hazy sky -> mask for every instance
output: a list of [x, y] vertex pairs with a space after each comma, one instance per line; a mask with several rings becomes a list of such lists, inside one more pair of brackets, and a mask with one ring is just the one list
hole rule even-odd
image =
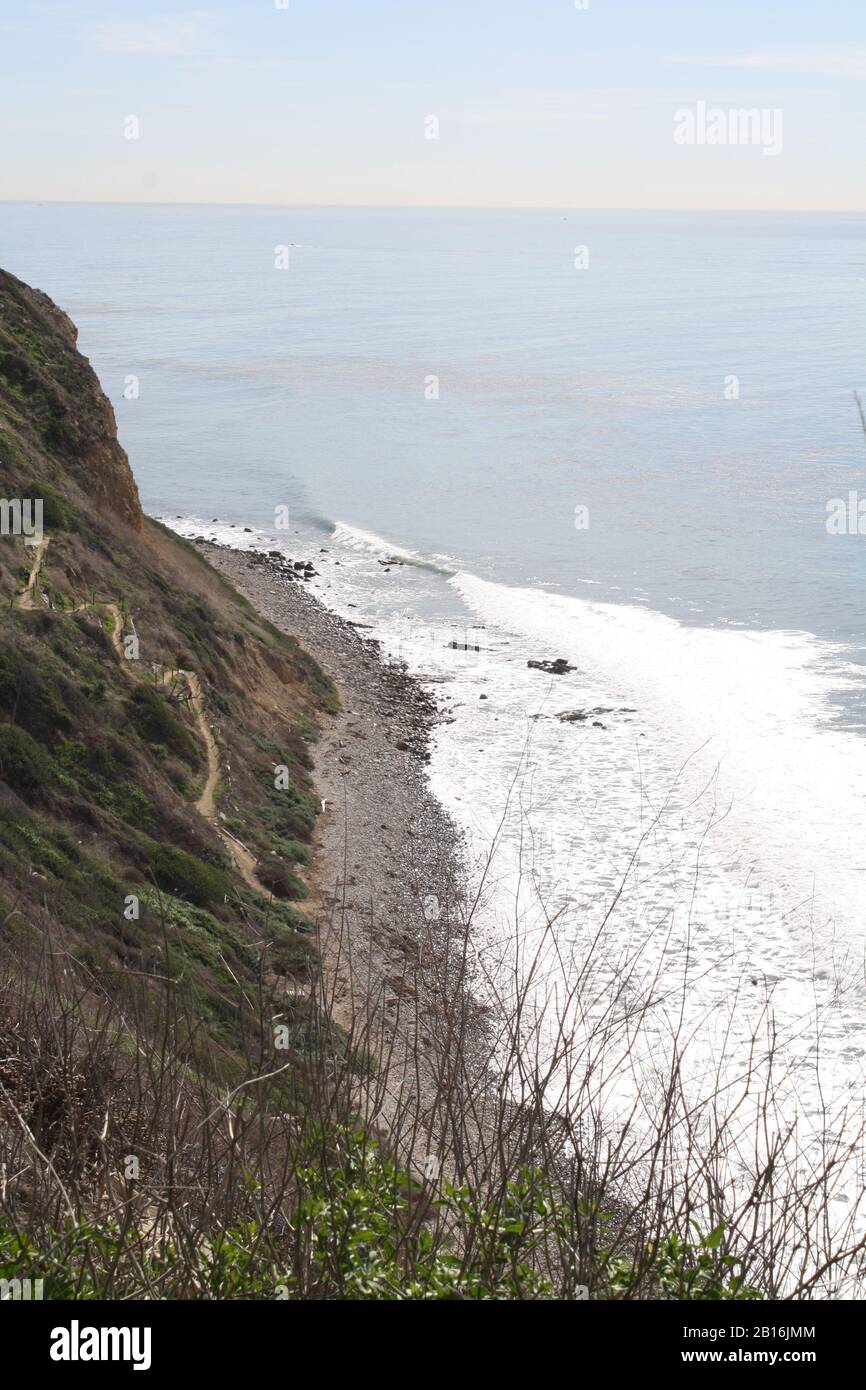
[[[3, 149], [0, 198], [29, 199], [589, 207], [798, 208], [863, 209], [866, 132], [866, 2], [858, 0], [591, 0], [584, 10], [572, 0], [286, 0], [216, 0], [201, 7], [99, 0], [0, 0], [0, 123]], [[723, 108], [759, 107], [782, 112], [782, 153], [767, 156], [760, 145], [676, 144], [674, 112], [700, 103]], [[139, 139], [126, 139], [131, 115], [137, 118]]]

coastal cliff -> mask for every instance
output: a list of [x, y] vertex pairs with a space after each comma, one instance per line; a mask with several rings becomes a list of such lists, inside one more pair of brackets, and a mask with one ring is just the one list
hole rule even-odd
[[107, 516], [113, 517], [140, 533], [144, 524], [138, 492], [126, 455], [117, 439], [114, 413], [87, 360], [77, 351], [77, 330], [69, 317], [45, 295], [0, 269], [0, 410], [3, 414], [4, 437], [21, 435], [20, 443], [50, 475], [66, 476]]
[[308, 1028], [311, 1009], [300, 986], [317, 966], [312, 925], [303, 910], [305, 868], [319, 806], [310, 775], [310, 748], [323, 712], [338, 707], [334, 686], [298, 644], [265, 621], [184, 542], [142, 514], [136, 483], [116, 433], [113, 411], [86, 359], [78, 351], [73, 323], [45, 295], [0, 271], [0, 482], [4, 533], [0, 542], [0, 928], [11, 976], [25, 977], [36, 952], [62, 952], [69, 971], [126, 1008], [133, 995], [146, 1031], [156, 1027], [164, 1006], [155, 981], [173, 967], [189, 1024], [179, 1027], [172, 1046], [207, 1076], [236, 1079], [245, 1075], [251, 1024], [244, 998], [264, 980], [281, 1000], [291, 985], [290, 1031]]

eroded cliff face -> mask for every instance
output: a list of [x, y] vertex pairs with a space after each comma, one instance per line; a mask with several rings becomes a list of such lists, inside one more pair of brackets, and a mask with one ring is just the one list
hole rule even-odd
[[76, 350], [77, 330], [67, 315], [39, 290], [32, 289], [7, 272], [0, 269], [0, 423], [12, 446], [17, 442], [58, 465], [104, 515], [115, 517], [138, 532], [142, 530], [143, 518], [137, 487], [125, 452], [117, 440], [115, 415], [87, 359]]
[[[192, 1025], [201, 1074], [243, 1076], [249, 1036], [270, 1047], [246, 1006], [264, 979], [307, 978], [316, 964], [312, 925], [298, 905], [308, 891], [301, 875], [318, 812], [309, 747], [323, 712], [337, 707], [333, 686], [296, 641], [272, 628], [189, 545], [143, 514], [128, 460], [116, 437], [114, 415], [90, 365], [77, 351], [75, 326], [46, 296], [0, 270], [0, 620], [0, 979], [17, 978], [18, 961], [3, 950], [61, 952], [71, 989], [98, 988], [127, 1002], [131, 980], [142, 994], [134, 1009], [146, 1029], [160, 1029], [161, 981], [169, 971]], [[42, 500], [41, 535], [23, 525], [24, 503]], [[286, 772], [276, 787], [274, 765]], [[32, 1101], [17, 1097], [27, 1116]]]

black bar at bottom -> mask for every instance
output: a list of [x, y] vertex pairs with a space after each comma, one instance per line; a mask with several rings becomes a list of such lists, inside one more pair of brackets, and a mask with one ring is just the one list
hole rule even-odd
[[675, 1368], [700, 1378], [706, 1370], [758, 1370], [772, 1376], [794, 1369], [817, 1371], [824, 1377], [854, 1364], [862, 1341], [863, 1311], [860, 1303], [608, 1303], [590, 1302], [485, 1305], [474, 1312], [465, 1305], [261, 1302], [257, 1303], [47, 1302], [6, 1300], [0, 1303], [0, 1333], [7, 1356], [14, 1349], [26, 1368], [61, 1379], [76, 1375], [172, 1373], [220, 1376], [242, 1373], [246, 1382], [269, 1375], [294, 1378], [302, 1363], [314, 1357], [331, 1380], [339, 1364], [356, 1374], [365, 1367], [404, 1380], [418, 1372], [404, 1337], [416, 1329], [422, 1337], [447, 1329], [461, 1334], [460, 1344], [420, 1343], [426, 1373], [454, 1374], [470, 1345], [476, 1348], [489, 1375], [499, 1362], [513, 1374], [515, 1355], [543, 1365], [571, 1365], [575, 1373], [590, 1358], [597, 1376], [599, 1358], [610, 1374], [665, 1375]]

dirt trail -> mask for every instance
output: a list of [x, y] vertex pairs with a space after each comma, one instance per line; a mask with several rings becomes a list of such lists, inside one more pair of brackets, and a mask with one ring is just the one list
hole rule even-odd
[[31, 570], [24, 590], [17, 600], [17, 606], [23, 609], [33, 609], [34, 605], [33, 595], [44, 556], [49, 542], [48, 538], [44, 537], [38, 544], [35, 550]]
[[[256, 893], [267, 899], [272, 895], [259, 881], [255, 872], [257, 860], [247, 848], [220, 824], [215, 801], [215, 793], [220, 775], [220, 760], [216, 741], [206, 716], [204, 693], [198, 675], [194, 672], [179, 669], [162, 671], [162, 680], [167, 681], [179, 676], [185, 678], [190, 694], [190, 707], [207, 753], [207, 774], [205, 784], [194, 808], [218, 833], [244, 882]], [[142, 679], [136, 663], [127, 659], [123, 641], [125, 619], [120, 607], [114, 603], [100, 604], [113, 618], [111, 641], [124, 673], [131, 679]], [[35, 607], [33, 595], [49, 540], [46, 536], [39, 544], [34, 555], [34, 562], [25, 588], [13, 605], [30, 611]], [[91, 606], [84, 602], [71, 612], [81, 611]]]
[[262, 884], [256, 875], [255, 870], [257, 863], [256, 857], [238, 840], [227, 830], [217, 824], [216, 828], [221, 837], [241, 876], [250, 888], [264, 898], [270, 900], [272, 896], [271, 892]]
[[111, 634], [111, 639], [118, 657], [121, 661], [125, 661], [125, 654], [123, 648], [122, 638], [123, 626], [123, 616], [121, 611], [117, 605], [113, 604], [106, 604], [107, 611], [114, 617], [114, 627]]
[[220, 775], [220, 761], [216, 741], [206, 717], [203, 691], [197, 674], [189, 671], [178, 671], [186, 679], [190, 692], [190, 706], [207, 751], [208, 773], [203, 790], [195, 805], [195, 809], [217, 830], [244, 881], [256, 892], [265, 897], [270, 897], [269, 893], [260, 883], [255, 873], [256, 860], [250, 851], [227, 830], [220, 825], [215, 803], [215, 791]]
[[216, 817], [214, 794], [220, 772], [220, 761], [215, 739], [204, 714], [204, 699], [200, 681], [196, 673], [182, 670], [190, 691], [190, 705], [206, 748], [208, 769], [207, 776], [202, 792], [195, 805], [195, 809], [212, 823]]

